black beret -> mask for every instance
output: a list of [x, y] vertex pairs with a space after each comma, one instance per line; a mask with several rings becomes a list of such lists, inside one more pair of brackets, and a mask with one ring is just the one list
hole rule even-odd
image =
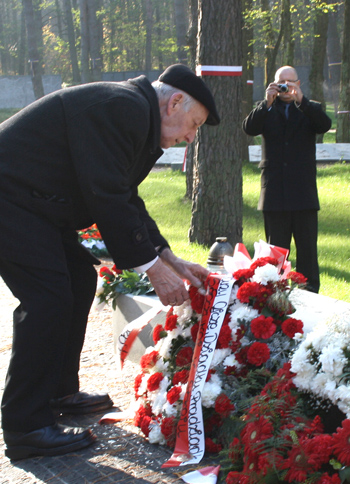
[[209, 110], [209, 114], [206, 123], [214, 126], [220, 124], [220, 118], [218, 114], [213, 96], [211, 92], [202, 79], [195, 74], [190, 68], [182, 64], [175, 64], [170, 66], [159, 76], [158, 80], [184, 91], [202, 104]]

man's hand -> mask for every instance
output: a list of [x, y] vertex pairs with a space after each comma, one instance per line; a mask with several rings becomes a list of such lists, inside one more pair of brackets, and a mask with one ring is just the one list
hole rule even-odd
[[278, 85], [277, 83], [273, 82], [274, 83], [270, 83], [265, 92], [265, 98], [267, 102], [267, 108], [269, 109], [270, 107], [273, 103], [277, 96], [279, 92]]
[[175, 306], [180, 305], [190, 297], [185, 287], [183, 280], [177, 275], [159, 259], [158, 259], [154, 265], [149, 269], [146, 272], [162, 304], [166, 306], [169, 305]]
[[159, 298], [164, 305], [180, 305], [185, 301], [189, 299], [189, 295], [184, 285], [183, 280], [187, 280], [193, 285], [198, 288], [200, 293], [205, 294], [205, 290], [203, 284], [210, 272], [200, 265], [186, 261], [175, 256], [170, 249], [164, 249], [161, 254], [161, 260], [159, 259], [150, 269], [146, 271], [149, 278]]

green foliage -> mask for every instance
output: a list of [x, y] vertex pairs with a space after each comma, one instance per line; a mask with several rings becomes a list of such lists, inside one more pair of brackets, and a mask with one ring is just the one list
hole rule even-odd
[[107, 275], [103, 275], [103, 290], [98, 293], [99, 303], [111, 303], [113, 308], [116, 309], [117, 299], [120, 294], [127, 294], [142, 295], [150, 293], [154, 291], [152, 286], [146, 274], [139, 275], [135, 270], [124, 270], [120, 273], [108, 273]]

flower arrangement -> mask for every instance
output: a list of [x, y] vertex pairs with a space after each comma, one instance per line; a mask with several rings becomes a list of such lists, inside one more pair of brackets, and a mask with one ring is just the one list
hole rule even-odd
[[99, 271], [99, 278], [95, 297], [96, 301], [95, 305], [97, 309], [101, 309], [106, 303], [111, 303], [114, 310], [116, 307], [117, 299], [120, 294], [132, 294], [136, 295], [151, 294], [154, 290], [145, 272], [140, 274], [133, 269], [127, 270], [119, 270], [114, 264], [111, 270], [110, 268], [104, 266]]
[[[281, 277], [281, 268], [278, 260], [272, 257], [257, 258], [247, 269], [241, 269], [233, 273], [234, 282], [226, 314], [216, 343], [216, 347], [201, 395], [205, 434], [205, 449], [209, 452], [219, 452], [227, 440], [228, 423], [233, 415], [241, 416], [249, 403], [261, 390], [274, 372], [287, 362], [303, 331], [303, 322], [290, 317], [294, 309], [288, 297], [292, 290], [306, 282], [302, 275], [291, 271], [286, 277]], [[167, 313], [164, 325], [157, 325], [153, 332], [154, 346], [148, 348], [140, 362], [141, 371], [135, 379], [135, 397], [139, 405], [134, 418], [134, 424], [139, 427], [150, 442], [168, 445], [171, 449], [175, 446], [177, 426], [181, 413], [197, 338], [200, 328], [204, 298], [194, 287], [189, 286], [190, 299], [181, 306], [172, 308]]]
[[98, 228], [95, 223], [93, 225], [85, 229], [78, 231], [78, 238], [81, 244], [90, 250], [95, 256], [100, 257], [110, 257], [109, 253], [102, 238]]
[[293, 381], [299, 390], [306, 392], [317, 401], [326, 402], [335, 405], [350, 419], [350, 334], [349, 330], [350, 324], [350, 311], [346, 312], [320, 322], [305, 338], [291, 359], [292, 370], [296, 375]]
[[295, 373], [291, 372], [291, 362], [285, 364], [265, 386], [260, 394], [254, 399], [250, 409], [246, 411], [239, 423], [239, 430], [224, 453], [229, 462], [225, 484], [283, 483], [281, 482], [296, 483], [339, 484], [348, 481], [350, 474], [348, 466], [350, 465], [350, 420], [345, 419], [339, 427], [332, 433], [325, 432], [321, 416], [311, 410], [304, 395], [300, 393], [294, 383]]

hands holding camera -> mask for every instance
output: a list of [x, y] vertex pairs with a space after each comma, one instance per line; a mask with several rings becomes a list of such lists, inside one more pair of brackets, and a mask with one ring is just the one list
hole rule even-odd
[[282, 101], [286, 103], [296, 102], [300, 105], [303, 97], [303, 94], [300, 87], [300, 80], [293, 81], [285, 80], [273, 81], [275, 82], [270, 83], [266, 90], [265, 94], [265, 98], [267, 101], [267, 108], [269, 108], [275, 100], [278, 95]]

